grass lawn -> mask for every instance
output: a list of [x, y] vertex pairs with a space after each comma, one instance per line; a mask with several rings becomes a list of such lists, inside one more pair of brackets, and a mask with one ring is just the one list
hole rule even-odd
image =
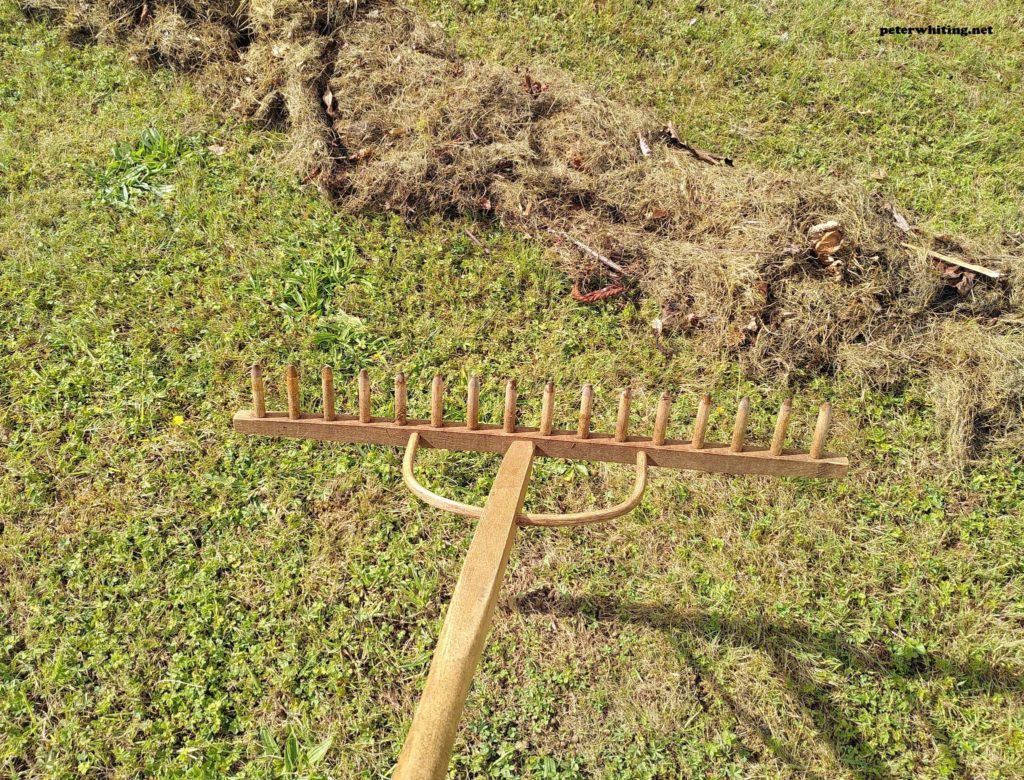
[[[735, 158], [740, 165], [810, 170], [877, 189], [911, 209], [932, 229], [1001, 234], [1024, 231], [1024, 152], [1019, 141], [1024, 132], [1024, 18], [1018, 0], [995, 0], [984, 5], [963, 0], [912, 0], [897, 5], [877, 0], [852, 3], [785, 0], [764, 3], [651, 0], [527, 0], [415, 0], [448, 24], [464, 54], [523, 65], [540, 62], [568, 69], [584, 81], [626, 101], [656, 108], [695, 144]], [[992, 36], [909, 35], [879, 37], [880, 26], [993, 26]]]
[[[298, 363], [313, 407], [319, 365], [333, 364], [346, 408], [354, 404], [354, 372], [365, 365], [380, 388], [398, 368], [409, 376], [411, 413], [424, 414], [430, 377], [439, 370], [457, 387], [473, 371], [485, 375], [484, 417], [499, 415], [503, 377], [518, 377], [528, 419], [535, 419], [544, 380], [559, 383], [559, 417], [568, 420], [580, 381], [598, 387], [596, 426], [610, 428], [618, 386], [633, 381], [638, 428], [649, 426], [659, 392], [678, 392], [677, 435], [701, 391], [715, 392], [714, 439], [725, 438], [737, 398], [752, 396], [754, 435], [766, 439], [782, 389], [748, 383], [729, 362], [697, 365], [681, 338], [671, 359], [654, 348], [643, 301], [579, 306], [541, 248], [499, 229], [448, 220], [419, 224], [342, 214], [281, 168], [282, 138], [226, 120], [171, 73], [139, 71], [114, 49], [70, 46], [52, 29], [3, 4], [0, 15], [0, 769], [7, 777], [386, 777], [399, 750], [472, 529], [470, 522], [426, 508], [405, 493], [397, 450], [248, 439], [229, 430], [230, 414], [247, 403], [246, 367], [257, 359], [269, 367], [272, 407], [282, 407], [280, 369]], [[495, 625], [468, 703], [452, 767], [455, 776], [561, 778], [1020, 777], [1024, 772], [1024, 597], [1021, 590], [1024, 459], [998, 452], [963, 473], [944, 470], [933, 414], [914, 385], [884, 397], [825, 378], [805, 387], [793, 435], [807, 438], [817, 400], [829, 397], [838, 409], [832, 447], [855, 461], [850, 479], [828, 483], [656, 472], [641, 508], [621, 521], [577, 530], [525, 529], [515, 546]], [[885, 186], [968, 230], [1008, 224], [1018, 177], [996, 184], [999, 151], [1022, 119], [982, 88], [1000, 124], [963, 109], [949, 120], [968, 124], [964, 150], [986, 172], [972, 189], [957, 161], [928, 181], [893, 166]], [[593, 507], [629, 490], [630, 468], [540, 461], [528, 507]], [[422, 478], [451, 496], [479, 503], [497, 463], [492, 456], [424, 452]], [[757, 147], [772, 164], [789, 164], [799, 146], [785, 106], [757, 93], [760, 136], [725, 151]], [[515, 47], [499, 7], [480, 11], [480, 32]], [[638, 93], [684, 111], [685, 78], [661, 98], [654, 76]], [[834, 134], [806, 148], [824, 161], [853, 141]], [[879, 124], [864, 129], [881, 146], [899, 147], [898, 131]], [[624, 48], [607, 66], [629, 80], [634, 55]], [[806, 11], [795, 45], [824, 21]], [[966, 64], [982, 69], [995, 50], [985, 43]], [[721, 91], [726, 106], [741, 102], [742, 84]], [[868, 171], [877, 153], [864, 151], [849, 164]], [[950, 150], [939, 115], [928, 130]], [[721, 148], [713, 125], [700, 140]]]

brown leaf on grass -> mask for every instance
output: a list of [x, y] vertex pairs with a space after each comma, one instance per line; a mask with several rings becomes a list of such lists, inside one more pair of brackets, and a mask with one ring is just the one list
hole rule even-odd
[[827, 260], [837, 253], [844, 243], [844, 233], [841, 224], [833, 219], [813, 226], [808, 230], [808, 238], [812, 243], [814, 253], [819, 260]]
[[580, 290], [578, 282], [575, 283], [571, 292], [572, 298], [578, 302], [590, 304], [599, 302], [620, 295], [626, 291], [626, 286], [617, 283], [609, 285], [588, 293], [584, 293]]
[[904, 233], [910, 235], [913, 231], [913, 230], [907, 219], [897, 210], [895, 206], [890, 204], [889, 206], [889, 210], [898, 229]]
[[711, 153], [693, 146], [682, 140], [677, 131], [673, 123], [669, 122], [665, 127], [664, 134], [669, 143], [688, 152], [695, 158], [706, 163], [713, 165], [723, 165], [732, 167], [733, 163], [732, 159]]
[[493, 210], [493, 204], [488, 196], [485, 195], [478, 198], [477, 203], [482, 210], [488, 212]]
[[935, 268], [942, 278], [945, 286], [955, 289], [961, 296], [965, 295], [973, 289], [978, 275], [973, 272], [935, 258], [933, 262]]
[[528, 71], [526, 71], [522, 84], [523, 88], [528, 94], [537, 95], [548, 90], [550, 85], [541, 82], [534, 79]]
[[322, 96], [322, 100], [325, 106], [326, 112], [329, 117], [333, 118], [336, 116], [335, 101], [333, 93], [328, 84]]

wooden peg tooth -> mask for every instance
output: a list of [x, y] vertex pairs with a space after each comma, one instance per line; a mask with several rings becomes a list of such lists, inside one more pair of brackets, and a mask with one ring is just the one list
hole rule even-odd
[[289, 365], [286, 370], [286, 388], [289, 419], [300, 419], [300, 410], [298, 376], [297, 368], [293, 365]]
[[466, 427], [470, 430], [477, 430], [479, 426], [479, 404], [480, 378], [477, 376], [472, 376], [469, 380], [467, 391], [467, 412]]
[[782, 455], [786, 435], [790, 419], [792, 407], [792, 398], [787, 398], [781, 405], [778, 414], [770, 449], [770, 454], [774, 456]]
[[578, 438], [585, 439], [589, 438], [593, 403], [593, 388], [591, 384], [587, 383], [582, 386], [580, 409], [577, 433]]
[[654, 431], [652, 438], [652, 443], [657, 446], [664, 445], [671, 412], [671, 398], [669, 392], [664, 392], [660, 397], [656, 412]]
[[322, 386], [323, 418], [326, 421], [332, 421], [336, 419], [336, 404], [333, 374], [331, 367], [324, 365], [321, 371]]
[[550, 381], [546, 383], [543, 393], [540, 426], [539, 432], [543, 436], [548, 436], [552, 433], [554, 405], [554, 383]]
[[395, 399], [394, 403], [395, 415], [395, 422], [400, 425], [405, 425], [407, 421], [408, 406], [407, 381], [403, 372], [397, 372], [395, 379], [394, 387]]
[[253, 416], [259, 418], [266, 418], [265, 390], [262, 372], [262, 368], [258, 365], [251, 366], [251, 379], [253, 402]]
[[506, 386], [506, 390], [503, 423], [503, 429], [505, 433], [514, 433], [516, 429], [516, 424], [517, 385], [515, 379], [508, 379]]
[[367, 369], [360, 369], [358, 376], [358, 398], [359, 416], [360, 422], [365, 423], [371, 422], [371, 391]]
[[738, 453], [743, 451], [747, 424], [749, 414], [750, 404], [749, 398], [743, 397], [738, 405], [731, 442], [730, 451]]
[[437, 428], [443, 427], [443, 394], [444, 390], [442, 377], [439, 374], [434, 376], [432, 383], [431, 394], [431, 426]]
[[699, 450], [704, 448], [706, 432], [711, 411], [711, 395], [705, 394], [700, 400], [695, 421], [691, 445], [693, 449]]
[[622, 442], [626, 441], [628, 434], [630, 408], [631, 404], [631, 389], [627, 386], [620, 394], [614, 438], [616, 442]]
[[811, 459], [821, 459], [824, 453], [824, 445], [827, 435], [830, 423], [831, 413], [831, 404], [825, 401], [820, 407], [813, 436], [810, 452]]

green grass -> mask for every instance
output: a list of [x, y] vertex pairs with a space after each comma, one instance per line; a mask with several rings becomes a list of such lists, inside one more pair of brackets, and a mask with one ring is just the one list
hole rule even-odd
[[[273, 406], [281, 406], [280, 368], [292, 360], [304, 370], [307, 406], [315, 407], [316, 369], [331, 362], [351, 409], [354, 370], [366, 365], [377, 388], [399, 367], [410, 376], [412, 412], [424, 413], [429, 376], [441, 370], [455, 385], [474, 370], [487, 376], [485, 416], [499, 414], [501, 378], [518, 377], [528, 418], [537, 415], [539, 389], [549, 376], [560, 384], [559, 417], [568, 418], [579, 381], [597, 384], [599, 424], [610, 425], [615, 389], [629, 377], [639, 388], [637, 427], [648, 426], [658, 392], [670, 388], [681, 396], [677, 431], [699, 391], [716, 392], [715, 438], [724, 436], [736, 398], [753, 396], [755, 435], [766, 436], [781, 389], [749, 384], [731, 364], [697, 365], [681, 339], [671, 360], [652, 348], [642, 301], [579, 307], [541, 249], [504, 231], [455, 222], [345, 216], [280, 170], [281, 138], [225, 121], [169, 73], [142, 73], [109, 48], [74, 48], [4, 5], [0, 18], [0, 556], [0, 772], [9, 777], [387, 777], [408, 723], [473, 526], [417, 503], [402, 488], [396, 450], [244, 438], [229, 430], [230, 415], [247, 402], [246, 365], [259, 359], [269, 367]], [[996, 455], [963, 475], [943, 472], [932, 412], [914, 387], [895, 397], [867, 393], [822, 379], [806, 387], [794, 435], [806, 438], [814, 400], [831, 397], [840, 411], [833, 446], [855, 460], [850, 479], [833, 483], [657, 473], [640, 509], [619, 522], [578, 530], [525, 530], [516, 544], [495, 624], [463, 721], [452, 770], [457, 777], [1018, 777], [1024, 770], [1024, 707], [1020, 521], [1024, 506], [1024, 461]], [[626, 468], [541, 461], [530, 507], [591, 507], [629, 489]], [[479, 502], [488, 489], [494, 457], [426, 452], [421, 476], [454, 497]]]
[[[522, 65], [540, 62], [565, 68], [582, 80], [629, 103], [654, 107], [695, 145], [735, 158], [739, 166], [811, 170], [825, 176], [862, 182], [910, 208], [931, 228], [997, 236], [1024, 230], [1024, 153], [1018, 140], [1024, 133], [1024, 36], [1020, 4], [1014, 0], [988, 2], [914, 0], [898, 6], [876, 0], [855, 3], [785, 0], [768, 3], [644, 0], [601, 2], [593, 0], [417, 0], [417, 4], [439, 16], [455, 34], [463, 54]], [[878, 36], [882, 25], [993, 26], [993, 36]]]

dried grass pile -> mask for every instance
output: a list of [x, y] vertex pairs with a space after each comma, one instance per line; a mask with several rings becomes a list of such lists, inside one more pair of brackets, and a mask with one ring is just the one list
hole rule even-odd
[[[197, 71], [202, 84], [249, 117], [289, 128], [293, 161], [299, 171], [350, 210], [394, 210], [411, 217], [436, 213], [493, 218], [549, 243], [582, 293], [612, 282], [634, 286], [663, 305], [658, 328], [694, 332], [710, 349], [734, 352], [757, 374], [787, 377], [837, 371], [857, 374], [872, 383], [891, 384], [930, 375], [935, 406], [948, 435], [950, 456], [961, 460], [984, 442], [1024, 446], [1024, 315], [1021, 260], [1007, 256], [1024, 244], [1019, 236], [968, 250], [960, 241], [917, 233], [893, 207], [861, 189], [819, 179], [744, 169], [689, 146], [654, 115], [583, 90], [560, 72], [521, 72], [458, 58], [437, 28], [393, 2], [311, 3], [304, 1], [27, 0], [34, 9], [58, 12], [75, 35], [126, 42], [141, 60]], [[1005, 276], [995, 280], [946, 261], [996, 256]]]

